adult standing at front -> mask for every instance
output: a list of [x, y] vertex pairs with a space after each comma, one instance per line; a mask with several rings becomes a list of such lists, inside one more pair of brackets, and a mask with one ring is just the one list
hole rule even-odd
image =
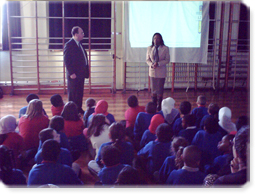
[[163, 98], [164, 86], [166, 74], [166, 65], [170, 62], [170, 58], [169, 49], [168, 47], [164, 45], [164, 42], [162, 37], [160, 33], [155, 33], [153, 36], [152, 41], [152, 45], [147, 48], [147, 50], [146, 61], [149, 66], [149, 73], [151, 85], [152, 100], [156, 105], [157, 103], [157, 110], [160, 111], [161, 109], [161, 103]]
[[68, 101], [72, 101], [75, 102], [78, 108], [78, 112], [82, 114], [83, 116], [84, 112], [82, 106], [84, 83], [85, 78], [89, 78], [89, 74], [88, 59], [87, 55], [86, 50], [83, 49], [81, 42], [84, 36], [84, 34], [83, 29], [78, 26], [74, 26], [76, 27], [73, 27], [71, 32], [72, 36], [72, 40], [71, 38], [65, 45], [64, 50], [64, 62], [67, 70], [68, 90]]

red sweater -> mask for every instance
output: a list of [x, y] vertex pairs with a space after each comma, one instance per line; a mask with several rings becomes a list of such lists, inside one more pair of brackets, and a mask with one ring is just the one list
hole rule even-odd
[[77, 121], [74, 121], [64, 120], [64, 133], [65, 133], [67, 137], [71, 137], [81, 135], [83, 133], [83, 129], [85, 128], [83, 121], [81, 119]]
[[145, 107], [143, 106], [137, 106], [132, 108], [131, 106], [130, 108], [126, 110], [125, 115], [126, 124], [126, 128], [128, 127], [132, 127], [133, 129], [136, 119], [136, 118], [139, 112], [145, 112]]
[[4, 145], [8, 147], [8, 148], [13, 150], [14, 154], [15, 161], [17, 162], [18, 158], [18, 156], [21, 152], [23, 148], [23, 139], [18, 133], [14, 132], [11, 132], [7, 134], [7, 138], [4, 141], [2, 145]]
[[53, 116], [58, 115], [60, 116], [64, 107], [64, 105], [60, 107], [56, 107], [52, 105], [51, 107], [51, 111]]
[[26, 150], [34, 148], [38, 148], [39, 144], [39, 132], [44, 129], [48, 127], [49, 123], [49, 119], [45, 115], [41, 115], [43, 116], [36, 117], [31, 120], [29, 118], [25, 118], [24, 116], [21, 117], [19, 121], [19, 126], [18, 124], [20, 134], [23, 138], [24, 142], [24, 150]]

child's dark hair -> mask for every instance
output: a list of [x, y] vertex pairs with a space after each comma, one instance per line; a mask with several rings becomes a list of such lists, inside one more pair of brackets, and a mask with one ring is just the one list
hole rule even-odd
[[57, 131], [58, 132], [62, 131], [64, 128], [64, 120], [62, 116], [56, 115], [52, 117], [49, 124], [49, 128], [51, 128]]
[[45, 128], [47, 129], [42, 129], [44, 130], [40, 131], [39, 136], [40, 141], [41, 139], [41, 143], [43, 143], [47, 140], [49, 139], [53, 139], [54, 138], [53, 133], [54, 129], [50, 128]]
[[138, 106], [138, 100], [136, 96], [134, 95], [132, 95], [128, 97], [127, 102], [129, 106], [130, 107], [134, 107]]
[[80, 118], [78, 114], [78, 110], [77, 105], [72, 101], [70, 101], [66, 103], [61, 114], [61, 116], [65, 119], [63, 120], [78, 121]]
[[206, 119], [204, 123], [205, 131], [206, 131], [211, 134], [213, 134], [217, 132], [219, 127], [217, 119], [210, 117], [206, 118]]
[[42, 145], [42, 156], [43, 160], [50, 161], [54, 161], [55, 163], [58, 159], [58, 157], [60, 153], [61, 149], [60, 145], [57, 141], [52, 139], [49, 139], [45, 141]]
[[119, 122], [115, 122], [111, 124], [109, 128], [111, 137], [111, 139], [114, 143], [112, 144], [115, 146], [119, 149], [122, 150], [120, 144], [120, 143], [125, 137], [125, 130], [124, 126], [120, 123]]
[[52, 96], [51, 96], [50, 100], [52, 105], [55, 107], [60, 107], [64, 105], [63, 99], [62, 99], [61, 95], [57, 94], [56, 94]]
[[130, 166], [125, 166], [120, 172], [118, 176], [117, 180], [115, 184], [124, 185], [137, 185], [141, 183], [140, 178], [140, 176], [138, 170], [137, 170]]
[[28, 94], [28, 96], [26, 98], [27, 103], [28, 103], [32, 100], [35, 99], [39, 99], [38, 95], [34, 94]]
[[85, 102], [86, 106], [90, 108], [92, 108], [94, 105], [95, 107], [96, 101], [92, 98], [88, 98]]
[[197, 102], [198, 104], [202, 105], [206, 105], [206, 97], [204, 95], [200, 95], [199, 97], [198, 95]]
[[249, 118], [246, 116], [240, 116], [237, 120], [235, 124], [236, 126], [237, 132], [241, 127], [249, 125]]
[[191, 103], [188, 101], [185, 101], [181, 102], [181, 103], [179, 108], [181, 113], [181, 114], [186, 115], [190, 113], [191, 109]]
[[101, 157], [105, 166], [109, 167], [112, 166], [119, 164], [121, 159], [121, 153], [116, 147], [111, 145], [108, 145], [103, 147], [101, 153]]
[[196, 124], [196, 116], [192, 114], [187, 114], [189, 115], [184, 115], [183, 118], [185, 121], [188, 127], [189, 126], [195, 126]]
[[170, 142], [172, 139], [173, 135], [173, 131], [171, 127], [171, 126], [166, 123], [163, 123], [159, 125], [156, 130], [156, 135], [159, 142]]
[[106, 119], [105, 115], [101, 114], [97, 114], [95, 115], [94, 115], [90, 124], [88, 128], [87, 135], [89, 137], [91, 137], [93, 135], [96, 137], [100, 135], [104, 129], [103, 126], [104, 125], [108, 125], [108, 123], [104, 120]]
[[157, 108], [156, 104], [152, 102], [148, 102], [145, 109], [147, 113], [154, 114], [156, 113], [157, 109]]
[[238, 155], [241, 159], [244, 164], [246, 165], [247, 163], [247, 147], [250, 142], [250, 127], [248, 126], [244, 127], [242, 127], [237, 133], [235, 136], [235, 141], [234, 146], [236, 151]]
[[188, 145], [190, 146], [185, 147], [183, 151], [183, 159], [185, 164], [189, 167], [194, 167], [192, 168], [199, 167], [198, 161], [199, 163], [201, 159], [201, 155], [202, 153], [201, 151], [197, 146], [193, 145]]
[[218, 119], [219, 107], [216, 103], [210, 103], [208, 107], [208, 111], [210, 115], [211, 115], [216, 119]]

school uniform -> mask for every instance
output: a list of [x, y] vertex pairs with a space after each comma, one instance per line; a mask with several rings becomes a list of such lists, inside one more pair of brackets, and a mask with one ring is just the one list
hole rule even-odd
[[[66, 137], [65, 133], [61, 132], [57, 132], [60, 136], [60, 146], [61, 148], [65, 148], [69, 150], [71, 149], [70, 146], [67, 136]], [[42, 148], [42, 144], [40, 139], [39, 144], [38, 151]]]
[[64, 106], [65, 105], [59, 106], [61, 107], [56, 107], [52, 105], [51, 108], [52, 116], [59, 115], [60, 117], [63, 110]]
[[189, 141], [189, 143], [191, 143], [194, 137], [199, 130], [196, 126], [189, 126], [191, 127], [186, 127], [188, 128], [182, 130], [178, 133], [178, 137], [179, 136], [183, 137]]
[[182, 129], [183, 131], [182, 122], [182, 118], [177, 118], [174, 123], [173, 126], [173, 130], [174, 136], [178, 136], [179, 133]]
[[120, 172], [125, 166], [126, 166], [128, 165], [121, 164], [117, 164], [117, 165], [109, 167], [104, 166], [101, 170], [98, 175], [100, 180], [101, 181], [103, 185], [113, 185], [115, 183]]
[[195, 145], [202, 151], [202, 154], [201, 165], [204, 165], [212, 163], [214, 159], [215, 158], [220, 155], [220, 152], [217, 147], [219, 141], [221, 141], [222, 137], [220, 133], [218, 132], [211, 134], [203, 130], [199, 130], [194, 137], [192, 143], [190, 144]]
[[135, 123], [134, 130], [134, 139], [138, 141], [139, 143], [145, 130], [148, 129], [149, 125], [150, 125], [151, 119], [154, 115], [155, 114], [150, 114], [145, 112], [142, 112], [138, 113]]
[[160, 142], [156, 140], [157, 141], [152, 141], [145, 145], [145, 147], [140, 150], [137, 154], [139, 156], [143, 156], [148, 159], [147, 166], [147, 170], [150, 175], [151, 175], [156, 171], [158, 171], [161, 167], [163, 163], [166, 158], [167, 157], [171, 155], [170, 150], [171, 142]]
[[[122, 141], [120, 142], [121, 152], [121, 158], [120, 163], [123, 164], [127, 164], [132, 165], [132, 163], [134, 156], [134, 150], [133, 145], [129, 142]], [[108, 142], [106, 143], [105, 143], [100, 146], [96, 160], [96, 161], [99, 166], [103, 166], [101, 162], [101, 152], [103, 147], [110, 145], [111, 145], [115, 142]]]
[[245, 184], [247, 181], [247, 169], [242, 169], [244, 170], [241, 170], [235, 173], [233, 173], [219, 177], [214, 183], [214, 186], [220, 185], [222, 186], [227, 185], [231, 185], [235, 186], [240, 185], [238, 186]]
[[82, 120], [83, 119], [80, 119], [77, 121], [64, 120], [64, 132], [66, 135], [68, 139], [70, 146], [71, 150], [78, 150], [83, 151], [87, 149], [87, 144], [86, 139], [83, 134], [84, 124]]
[[148, 143], [151, 141], [154, 141], [156, 138], [156, 131], [159, 125], [165, 122], [165, 120], [163, 116], [159, 114], [155, 114], [151, 119], [150, 126], [149, 125], [148, 130], [146, 130], [143, 134], [142, 138], [140, 142], [140, 148], [142, 148]]
[[165, 160], [159, 171], [159, 178], [162, 183], [165, 184], [167, 179], [172, 171], [175, 170], [177, 170], [177, 168], [175, 164], [175, 160], [176, 156], [174, 155], [172, 156], [168, 156]]
[[177, 170], [173, 170], [169, 176], [166, 182], [166, 184], [175, 185], [195, 185], [193, 186], [201, 185], [201, 186], [203, 185], [203, 181], [206, 175], [197, 168], [192, 168], [185, 166], [181, 169]]
[[43, 162], [30, 170], [28, 177], [28, 181], [27, 185], [31, 187], [31, 186], [35, 186], [38, 187], [39, 185], [52, 184], [59, 186], [70, 185], [83, 185], [83, 182], [79, 179], [75, 173], [69, 166], [58, 163], [53, 162], [49, 162], [43, 161]]
[[20, 118], [18, 126], [19, 128], [19, 133], [23, 138], [24, 145], [23, 149], [26, 150], [33, 149], [37, 149], [39, 145], [39, 135], [40, 131], [48, 127], [49, 123], [49, 119], [45, 115], [41, 115], [41, 116], [36, 117], [31, 120], [30, 119], [23, 116]]
[[200, 105], [199, 107], [194, 108], [191, 112], [191, 114], [195, 115], [196, 119], [196, 125], [198, 129], [200, 126], [201, 121], [204, 116], [209, 114], [208, 112], [208, 108], [207, 108], [204, 106]]
[[145, 112], [145, 107], [143, 106], [138, 106], [134, 107], [131, 107], [126, 110], [125, 115], [126, 124], [126, 128], [130, 127], [133, 128], [135, 124], [136, 118], [139, 112]]
[[9, 132], [11, 133], [7, 133], [7, 137], [1, 145], [4, 145], [10, 149], [13, 150], [15, 161], [19, 163], [19, 161], [18, 157], [21, 152], [23, 148], [23, 139], [18, 133], [14, 132]]
[[[217, 157], [216, 157], [211, 165], [206, 165], [205, 168], [205, 173], [208, 174], [217, 174], [220, 170], [224, 169], [226, 171], [231, 173], [230, 165], [230, 161], [233, 157], [232, 154], [228, 153], [226, 154], [221, 155]], [[228, 167], [228, 169], [225, 168]]]
[[156, 138], [156, 134], [151, 133], [150, 130], [146, 129], [148, 130], [144, 130], [146, 131], [144, 132], [140, 142], [140, 149], [144, 147], [145, 145], [151, 141], [152, 141], [156, 140], [157, 136]]
[[[70, 151], [64, 148], [61, 148], [61, 149], [57, 162], [61, 164], [68, 165], [66, 166], [72, 167], [73, 160]], [[36, 154], [34, 159], [36, 163], [37, 164], [41, 164], [41, 163], [43, 160], [41, 153], [42, 155], [42, 147]]]
[[19, 186], [23, 185], [27, 185], [26, 180], [26, 178], [22, 171], [18, 169], [12, 169], [12, 171], [10, 175], [10, 176], [6, 182], [3, 182], [3, 175], [1, 171], [0, 172], [0, 180], [6, 185], [21, 185]]

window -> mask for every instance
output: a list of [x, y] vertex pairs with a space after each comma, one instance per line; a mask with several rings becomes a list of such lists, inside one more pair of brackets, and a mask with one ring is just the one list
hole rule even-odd
[[0, 51], [2, 48], [2, 28], [3, 30], [2, 25], [2, 20], [3, 16], [2, 18], [3, 13], [2, 8], [5, 2], [4, 0], [2, 1], [0, 1]]
[[[91, 49], [110, 49], [111, 47], [110, 43], [111, 33], [111, 2], [91, 2], [91, 41], [92, 45]], [[79, 19], [67, 18], [70, 17], [88, 17], [89, 2], [64, 2], [65, 24], [65, 37], [71, 37], [71, 30], [73, 26], [79, 26], [83, 29], [85, 36], [82, 43], [88, 43], [88, 29], [88, 25], [89, 19]], [[55, 37], [62, 37], [62, 18], [51, 18], [49, 21], [49, 32], [50, 38]], [[49, 2], [49, 17], [62, 17], [62, 2]], [[52, 49], [62, 49], [62, 39], [50, 39], [50, 43], [59, 43], [59, 45], [50, 45], [49, 48]], [[86, 50], [89, 46], [85, 45]], [[68, 42], [68, 39], [64, 40]]]

